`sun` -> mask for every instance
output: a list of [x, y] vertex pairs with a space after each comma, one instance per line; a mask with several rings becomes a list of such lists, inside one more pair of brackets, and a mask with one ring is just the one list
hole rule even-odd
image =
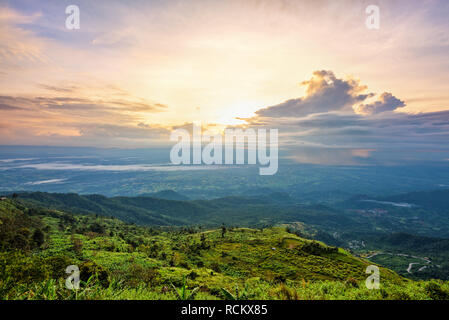
[[239, 102], [231, 103], [226, 110], [220, 110], [220, 115], [217, 119], [216, 122], [220, 124], [227, 125], [241, 125], [246, 123], [246, 121], [241, 119], [248, 118], [255, 116], [255, 112], [259, 109], [260, 104], [254, 102], [242, 101]]

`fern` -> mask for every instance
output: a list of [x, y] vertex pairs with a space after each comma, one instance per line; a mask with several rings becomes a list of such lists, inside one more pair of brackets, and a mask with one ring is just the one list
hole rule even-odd
[[248, 292], [248, 287], [246, 284], [245, 287], [244, 291], [240, 294], [239, 291], [238, 286], [236, 286], [235, 293], [235, 295], [234, 295], [226, 289], [225, 288], [221, 288], [222, 293], [226, 300], [246, 300], [248, 299], [248, 295], [247, 290]]
[[172, 287], [176, 295], [178, 300], [193, 300], [195, 296], [199, 289], [199, 287], [196, 287], [190, 291], [187, 289], [186, 278], [187, 277], [183, 276], [183, 283], [179, 290], [171, 283], [171, 287]]

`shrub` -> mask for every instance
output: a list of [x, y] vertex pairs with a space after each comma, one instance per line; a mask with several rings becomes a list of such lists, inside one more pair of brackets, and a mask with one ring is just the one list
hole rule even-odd
[[194, 280], [198, 277], [199, 277], [198, 273], [194, 272], [196, 271], [191, 271], [188, 275], [187, 277], [190, 279]]
[[92, 261], [86, 261], [79, 266], [80, 272], [80, 279], [85, 282], [86, 282], [92, 277], [96, 280], [104, 287], [108, 287], [109, 285], [109, 274], [107, 270], [101, 266]]
[[96, 222], [92, 224], [89, 228], [89, 230], [96, 233], [103, 234], [105, 233], [105, 227], [102, 225]]
[[357, 288], [359, 287], [358, 281], [354, 278], [350, 277], [352, 278], [348, 278], [345, 282], [345, 284], [352, 287]]
[[218, 273], [222, 272], [221, 271], [219, 264], [217, 262], [213, 262], [210, 266], [210, 270], [211, 269], [216, 272]]
[[40, 229], [36, 229], [33, 234], [32, 238], [35, 243], [38, 247], [41, 247], [44, 243], [45, 239], [45, 235], [44, 234]]
[[449, 293], [443, 289], [439, 283], [432, 281], [427, 284], [425, 288], [427, 294], [428, 294], [431, 299], [436, 300], [445, 300], [449, 299]]
[[24, 283], [29, 284], [37, 281], [41, 281], [50, 278], [51, 268], [46, 264], [44, 259], [39, 257], [30, 257], [18, 252], [8, 252], [10, 253], [0, 254], [0, 279], [7, 281], [14, 284]]
[[66, 277], [67, 275], [65, 271], [68, 265], [74, 265], [74, 261], [70, 258], [66, 256], [62, 255], [57, 255], [55, 256], [49, 257], [45, 259], [45, 263], [47, 264], [49, 268], [51, 273], [51, 277], [55, 278]]
[[299, 300], [299, 296], [297, 291], [294, 289], [290, 289], [283, 283], [282, 282], [277, 292], [278, 297], [283, 300]]
[[136, 264], [132, 264], [128, 270], [125, 277], [125, 285], [132, 287], [136, 287], [142, 282], [146, 284], [154, 285], [159, 282], [159, 274], [157, 270], [153, 268], [145, 268], [140, 265]]

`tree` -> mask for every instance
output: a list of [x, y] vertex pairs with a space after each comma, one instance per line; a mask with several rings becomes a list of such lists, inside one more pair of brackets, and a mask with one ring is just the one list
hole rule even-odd
[[202, 249], [206, 249], [207, 247], [205, 234], [203, 233], [202, 233], [200, 238], [201, 242], [201, 247]]
[[12, 247], [16, 248], [17, 249], [26, 250], [29, 248], [28, 239], [23, 234], [19, 233], [17, 233], [13, 238], [11, 242]]
[[226, 231], [227, 231], [225, 225], [224, 227], [224, 223], [221, 228], [221, 234], [222, 238], [224, 238]]
[[105, 232], [105, 227], [102, 225], [96, 222], [94, 223], [89, 227], [90, 231], [101, 234], [104, 234]]
[[71, 237], [71, 240], [73, 245], [73, 249], [79, 256], [82, 252], [82, 249], [83, 245], [82, 240], [77, 237], [76, 238], [73, 234]]
[[45, 240], [45, 236], [43, 232], [39, 229], [36, 229], [33, 234], [32, 237], [33, 241], [37, 244], [38, 247], [41, 247], [43, 243], [44, 245]]

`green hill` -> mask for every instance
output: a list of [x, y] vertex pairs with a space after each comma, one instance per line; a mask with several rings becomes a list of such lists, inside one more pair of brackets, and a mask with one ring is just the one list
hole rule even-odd
[[[372, 263], [353, 256], [343, 250], [315, 241], [304, 239], [290, 233], [281, 227], [260, 229], [234, 228], [203, 229], [188, 227], [144, 227], [125, 223], [115, 218], [109, 218], [91, 214], [75, 215], [57, 210], [41, 208], [30, 208], [15, 200], [0, 201], [0, 299], [174, 299], [178, 297], [175, 290], [184, 286], [197, 294], [190, 298], [203, 299], [223, 299], [232, 297], [250, 299], [416, 299], [447, 298], [449, 291], [447, 283], [437, 282], [415, 282], [404, 279], [388, 269], [380, 268], [381, 290], [368, 290], [364, 284], [366, 267]], [[73, 264], [79, 266], [81, 273], [81, 289], [76, 293], [65, 288], [65, 267]]]
[[144, 196], [134, 197], [113, 197], [109, 198], [101, 195], [87, 195], [35, 192], [17, 194], [19, 199], [24, 205], [61, 210], [77, 214], [96, 214], [109, 217], [113, 216], [127, 222], [143, 225], [163, 226], [178, 225], [195, 225], [220, 226], [221, 224], [258, 227], [287, 222], [302, 221], [311, 225], [322, 225], [328, 228], [364, 227], [363, 223], [351, 219], [340, 211], [321, 205], [307, 205], [297, 204], [286, 195], [281, 193], [274, 193], [269, 195], [244, 197], [232, 196], [210, 200], [195, 200], [185, 201], [169, 200]]

